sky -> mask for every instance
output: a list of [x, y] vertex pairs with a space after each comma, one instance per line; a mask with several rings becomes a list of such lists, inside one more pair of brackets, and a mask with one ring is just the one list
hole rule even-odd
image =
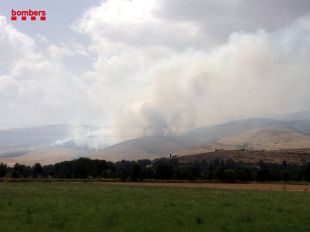
[[[114, 133], [122, 133], [130, 127], [142, 128], [145, 133], [177, 132], [189, 128], [206, 126], [242, 118], [268, 116], [310, 109], [310, 0], [196, 0], [192, 1], [172, 0], [69, 0], [65, 1], [45, 0], [1, 0], [0, 5], [0, 128], [4, 128], [62, 123], [70, 123], [76, 125], [99, 125], [103, 131], [113, 127]], [[45, 10], [47, 14], [47, 21], [11, 21], [10, 16], [12, 10]]]

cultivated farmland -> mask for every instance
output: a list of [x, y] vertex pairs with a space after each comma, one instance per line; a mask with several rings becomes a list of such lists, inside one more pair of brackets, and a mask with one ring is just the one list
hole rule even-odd
[[139, 231], [143, 232], [152, 231], [238, 231], [310, 231], [310, 194], [306, 192], [222, 190], [205, 188], [185, 188], [181, 186], [174, 188], [165, 185], [161, 186], [145, 186], [96, 183], [0, 183], [0, 225], [1, 231], [124, 231]]

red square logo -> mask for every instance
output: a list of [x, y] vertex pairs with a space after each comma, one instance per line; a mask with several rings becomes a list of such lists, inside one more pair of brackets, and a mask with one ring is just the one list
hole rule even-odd
[[14, 21], [18, 20], [17, 19], [17, 17], [15, 16], [11, 16], [11, 20]]
[[26, 20], [26, 16], [22, 16], [22, 18], [21, 18], [24, 22]]
[[45, 21], [46, 19], [46, 17], [45, 16], [41, 16], [40, 19], [41, 21]]
[[36, 18], [35, 16], [31, 16], [31, 20], [33, 21], [37, 19]]

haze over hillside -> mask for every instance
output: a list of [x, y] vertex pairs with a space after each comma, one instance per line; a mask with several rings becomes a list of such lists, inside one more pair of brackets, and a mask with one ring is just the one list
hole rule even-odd
[[91, 141], [90, 137], [92, 136], [93, 132], [96, 128], [89, 126], [78, 127], [78, 133], [76, 133], [77, 127], [67, 124], [57, 124], [55, 125], [42, 126], [23, 128], [19, 128], [3, 130], [0, 130], [0, 162], [11, 163], [21, 163], [32, 164], [38, 162], [45, 164], [53, 163], [65, 160], [69, 160], [87, 155], [91, 150], [91, 144], [96, 142], [96, 137]]
[[195, 154], [213, 151], [216, 149], [248, 149], [252, 150], [259, 149], [273, 150], [284, 149], [310, 148], [310, 120], [282, 120], [258, 118], [249, 119], [230, 122], [205, 128], [198, 128], [190, 131], [183, 135], [175, 136], [148, 136], [120, 143], [98, 151], [91, 155], [93, 157], [111, 160], [132, 159], [153, 158], [167, 156], [171, 153], [175, 155], [184, 155]]
[[255, 150], [260, 149], [272, 150], [289, 149], [310, 148], [310, 121], [308, 112], [301, 112], [292, 114], [278, 116], [279, 119], [257, 118], [253, 118], [229, 122], [204, 128], [191, 129], [184, 133], [178, 134], [160, 135], [160, 134], [144, 136], [107, 146], [103, 143], [98, 143], [98, 138], [102, 139], [97, 131], [101, 129], [96, 127], [84, 126], [78, 137], [74, 137], [72, 133], [74, 126], [66, 125], [53, 125], [41, 127], [4, 130], [0, 131], [0, 162], [13, 163], [17, 162], [31, 164], [31, 163], [40, 162], [45, 164], [68, 160], [83, 156], [114, 161], [124, 160], [151, 159], [162, 157], [167, 157], [171, 153], [174, 155], [186, 155], [197, 154], [214, 151], [216, 149], [224, 149], [228, 150], [239, 149]]
[[[276, 148], [282, 146], [279, 140], [289, 141], [290, 146], [306, 146], [309, 112], [280, 115], [310, 109], [309, 65], [310, 61], [310, 0], [262, 0], [258, 1], [236, 0], [200, 0], [192, 1], [170, 0], [104, 0], [74, 1], [74, 10], [70, 1], [63, 1], [61, 8], [57, 1], [8, 0], [1, 2], [0, 29], [0, 129], [12, 129], [11, 125], [53, 125], [48, 128], [26, 128], [0, 132], [0, 156], [22, 156], [35, 150], [49, 147], [83, 149], [78, 154], [85, 154], [84, 149], [88, 149], [91, 155], [111, 159], [147, 157], [159, 157], [168, 153], [184, 153], [202, 150], [213, 150], [217, 147], [238, 147], [246, 145], [251, 148], [268, 146]], [[11, 20], [11, 9], [43, 8], [49, 18], [40, 24], [30, 20]], [[67, 129], [52, 127], [59, 122], [69, 125]], [[84, 131], [84, 125], [94, 125], [97, 129]], [[279, 139], [271, 140], [275, 133]], [[291, 122], [282, 123], [283, 119]]]

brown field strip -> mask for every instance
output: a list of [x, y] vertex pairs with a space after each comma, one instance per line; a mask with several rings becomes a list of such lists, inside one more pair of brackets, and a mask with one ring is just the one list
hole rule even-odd
[[0, 186], [1, 182], [22, 183], [69, 183], [90, 183], [106, 185], [128, 186], [137, 187], [153, 187], [176, 188], [184, 188], [207, 189], [235, 190], [260, 191], [276, 191], [299, 192], [303, 192], [310, 193], [310, 184], [304, 183], [297, 184], [288, 183], [290, 184], [280, 183], [219, 183], [201, 182], [175, 181], [155, 181], [129, 182], [112, 179], [43, 179], [33, 179], [29, 178], [23, 179], [0, 178]]

